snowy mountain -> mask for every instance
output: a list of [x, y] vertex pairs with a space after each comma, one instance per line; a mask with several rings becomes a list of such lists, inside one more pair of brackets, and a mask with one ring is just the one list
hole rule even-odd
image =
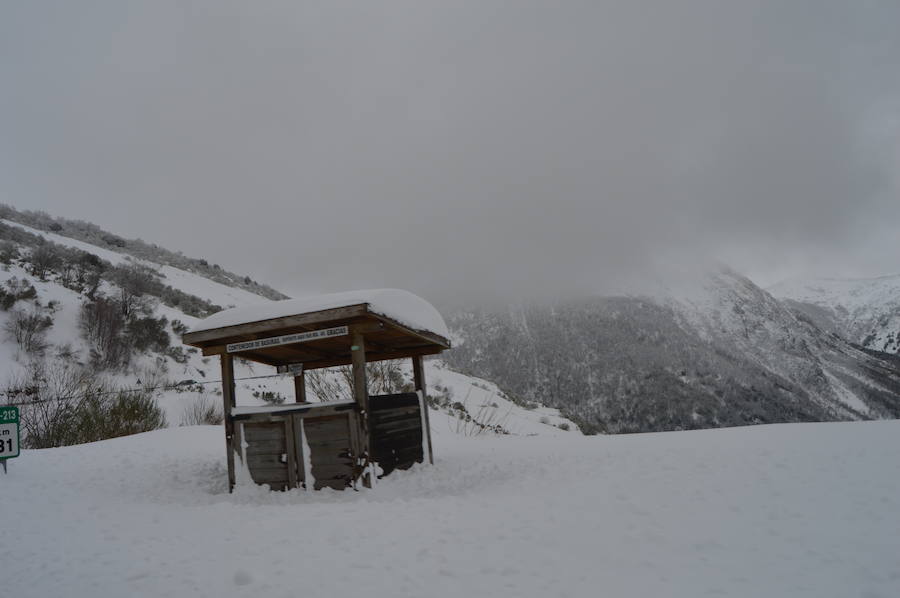
[[492, 380], [515, 396], [559, 408], [587, 431], [628, 432], [699, 428], [761, 423], [896, 418], [900, 413], [900, 359], [863, 350], [816, 325], [812, 319], [790, 309], [744, 277], [724, 268], [704, 277], [700, 283], [638, 296], [598, 297], [552, 305], [519, 305], [503, 311], [472, 311], [453, 315], [449, 322], [463, 340], [446, 358], [452, 367]]
[[794, 309], [804, 313], [823, 327], [834, 330], [848, 340], [874, 350], [889, 353], [900, 353], [900, 275], [865, 279], [839, 279], [787, 280], [768, 288], [771, 294], [785, 301]]
[[[66, 408], [77, 406], [81, 398], [140, 392], [157, 401], [169, 426], [216, 421], [222, 408], [218, 359], [204, 357], [181, 344], [180, 335], [201, 318], [227, 307], [251, 305], [286, 296], [272, 289], [199, 260], [175, 254], [157, 246], [120, 238], [86, 223], [55, 219], [45, 214], [20, 213], [1, 205], [5, 215], [15, 216], [17, 221], [0, 220], [0, 402], [55, 406], [59, 396], [75, 396], [53, 413], [63, 418]], [[440, 360], [427, 360], [427, 377], [436, 412], [431, 421], [470, 437], [487, 432], [519, 434], [561, 434], [579, 431], [575, 424], [559, 416], [555, 409], [524, 409], [489, 382], [449, 371]], [[237, 360], [238, 404], [256, 405], [293, 399], [293, 379], [275, 374], [274, 368]], [[396, 384], [411, 383], [412, 372], [405, 364], [396, 366]], [[322, 382], [307, 395], [313, 400], [335, 398], [317, 395], [315, 389], [339, 387]], [[24, 225], [22, 221], [40, 224], [43, 230]], [[69, 443], [57, 438], [47, 440], [48, 444]], [[338, 378], [337, 373], [325, 372], [322, 377]], [[100, 246], [81, 239], [99, 239]], [[166, 263], [140, 256], [152, 255]], [[187, 270], [169, 264], [183, 264]]]

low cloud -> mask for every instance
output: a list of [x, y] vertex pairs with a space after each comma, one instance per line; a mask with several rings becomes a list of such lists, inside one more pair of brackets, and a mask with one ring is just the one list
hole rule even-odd
[[126, 7], [113, 2], [62, 3], [52, 10], [20, 2], [0, 24], [0, 75], [10, 84], [0, 97], [0, 192], [10, 204], [88, 220], [217, 262], [294, 294], [370, 286], [404, 286], [444, 303], [611, 290], [656, 264], [721, 259], [765, 283], [796, 273], [870, 274], [900, 268], [900, 252], [896, 251], [897, 189], [900, 10], [895, 2], [663, 2], [653, 3], [395, 2], [373, 5], [199, 2], [173, 2]]

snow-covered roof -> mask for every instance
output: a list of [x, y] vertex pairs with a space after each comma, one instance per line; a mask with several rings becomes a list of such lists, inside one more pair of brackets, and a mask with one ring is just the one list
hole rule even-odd
[[368, 304], [369, 311], [391, 319], [414, 330], [433, 333], [449, 339], [449, 331], [443, 317], [429, 302], [410, 292], [398, 289], [372, 289], [352, 291], [277, 301], [272, 301], [224, 310], [199, 321], [189, 332], [198, 332], [324, 310], [363, 304]]

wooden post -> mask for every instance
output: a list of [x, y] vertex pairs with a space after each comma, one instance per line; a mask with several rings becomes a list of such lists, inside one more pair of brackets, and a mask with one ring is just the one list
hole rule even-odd
[[[372, 440], [369, 428], [369, 405], [366, 374], [365, 345], [363, 334], [357, 330], [352, 330], [351, 342], [352, 370], [354, 396], [360, 417], [360, 428], [361, 434], [360, 443], [365, 457], [364, 461], [368, 464], [373, 457]], [[365, 487], [371, 487], [372, 481], [368, 475], [364, 475], [364, 483]]]
[[285, 418], [285, 449], [287, 458], [288, 480], [288, 489], [292, 489], [298, 487], [298, 473], [297, 458], [300, 454], [296, 449], [297, 444], [296, 440], [295, 421], [294, 417], [289, 416]]
[[433, 459], [432, 442], [430, 430], [429, 411], [427, 397], [427, 390], [424, 371], [423, 356], [412, 356], [412, 360], [415, 390], [422, 393], [425, 428], [422, 432], [426, 435], [428, 450], [428, 457], [429, 463], [433, 465]]
[[301, 370], [299, 374], [294, 377], [295, 397], [295, 403], [307, 403], [305, 380], [305, 370]]
[[232, 492], [235, 485], [235, 471], [234, 452], [241, 449], [241, 442], [240, 435], [236, 433], [232, 413], [232, 409], [236, 404], [234, 374], [233, 356], [229, 354], [222, 354], [220, 358], [221, 364], [221, 373], [223, 397], [223, 407], [226, 442], [229, 488], [229, 492]]

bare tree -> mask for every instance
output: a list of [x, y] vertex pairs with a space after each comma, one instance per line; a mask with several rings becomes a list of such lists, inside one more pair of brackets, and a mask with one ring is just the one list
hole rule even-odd
[[214, 400], [205, 393], [200, 391], [191, 402], [186, 405], [182, 414], [181, 425], [185, 426], [198, 425], [222, 425], [224, 418], [221, 402]]
[[27, 448], [45, 448], [84, 443], [157, 429], [166, 426], [166, 418], [151, 392], [117, 389], [88, 369], [64, 365], [47, 368], [43, 362], [35, 360], [29, 364], [25, 374], [15, 378], [7, 384], [5, 392], [8, 402], [19, 405], [23, 433], [22, 445]]
[[[306, 373], [305, 377], [311, 393], [318, 397], [320, 401], [345, 401], [353, 400], [353, 378], [351, 366], [340, 366], [338, 367], [312, 370]], [[404, 377], [400, 360], [385, 360], [366, 364], [368, 390], [370, 395], [391, 394], [409, 390], [411, 386]]]
[[132, 264], [125, 267], [115, 269], [112, 278], [119, 288], [119, 305], [124, 315], [128, 316], [146, 307], [146, 296], [153, 291], [156, 281], [154, 277], [158, 274], [149, 267]]
[[14, 340], [25, 353], [31, 355], [41, 354], [47, 348], [46, 337], [46, 331], [52, 326], [53, 321], [51, 316], [43, 313], [36, 305], [29, 310], [18, 308], [12, 310], [10, 318], [5, 325], [5, 329], [9, 337]]
[[21, 422], [23, 433], [23, 446], [30, 448], [44, 448], [71, 444], [69, 425], [78, 406], [79, 395], [89, 388], [90, 378], [84, 370], [70, 367], [63, 367], [47, 369], [41, 361], [35, 360], [29, 364], [25, 374], [15, 377], [9, 381], [4, 393], [9, 402], [20, 404]]
[[80, 324], [82, 331], [92, 350], [92, 358], [99, 367], [115, 369], [128, 363], [131, 356], [131, 348], [125, 336], [126, 319], [117, 300], [101, 296], [83, 304], [81, 312]]
[[46, 280], [46, 275], [60, 265], [61, 259], [59, 252], [53, 244], [49, 243], [44, 243], [35, 247], [30, 256], [30, 261], [32, 274], [38, 277], [42, 281]]

